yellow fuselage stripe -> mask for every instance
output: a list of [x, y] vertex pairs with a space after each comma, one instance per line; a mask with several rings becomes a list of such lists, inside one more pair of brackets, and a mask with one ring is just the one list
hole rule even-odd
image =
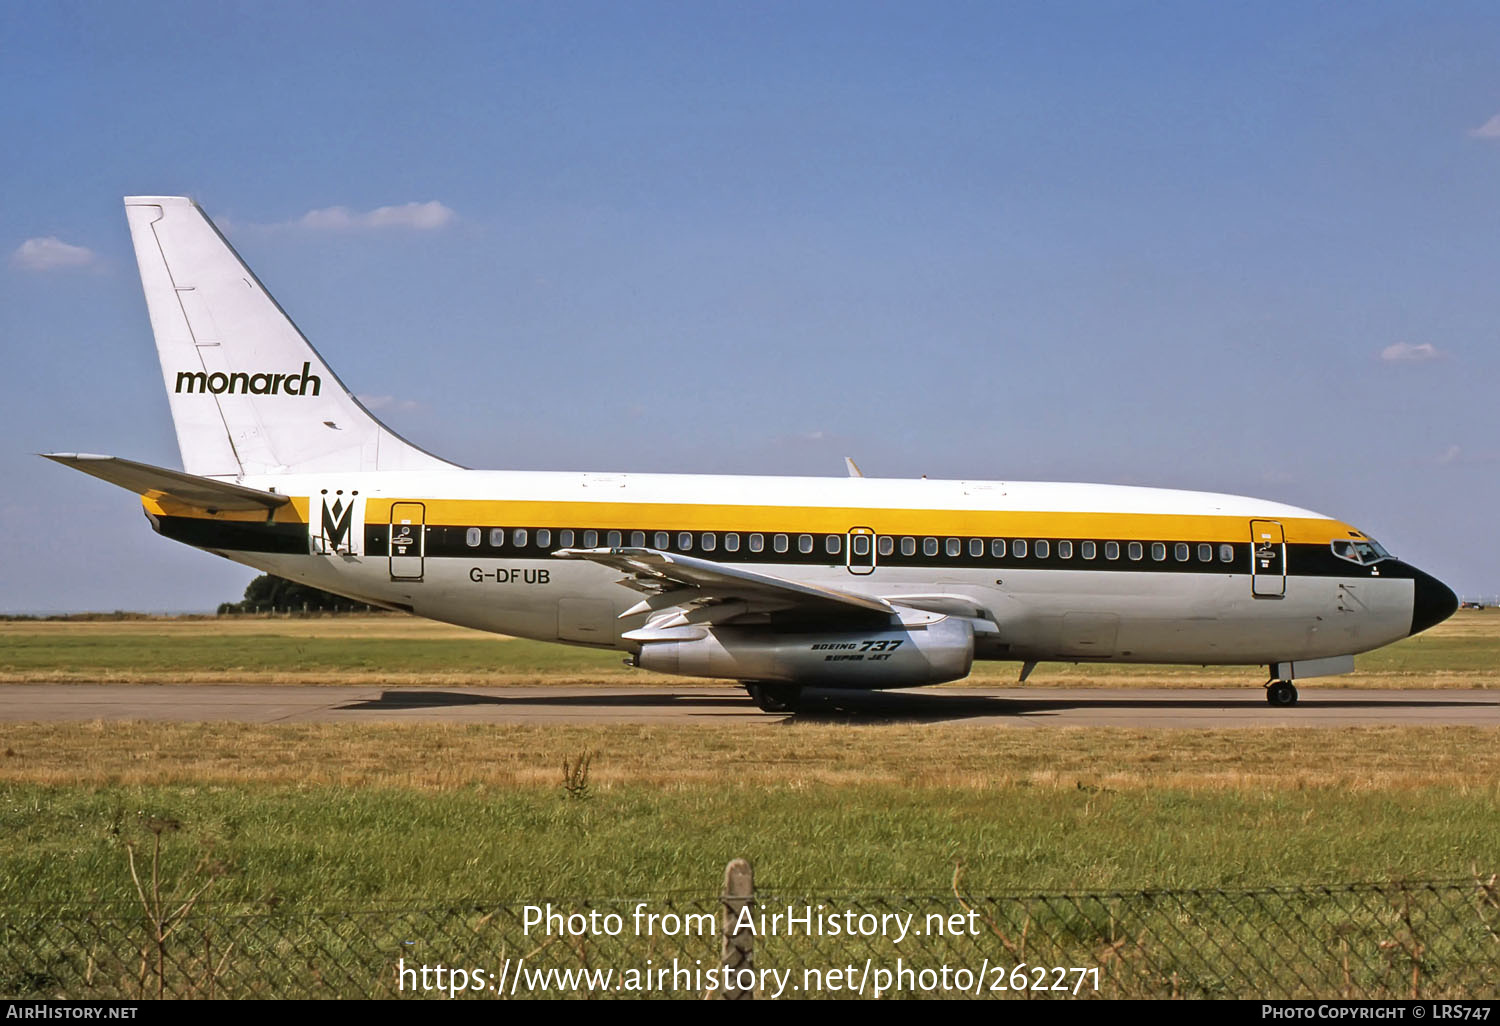
[[[613, 530], [679, 530], [690, 531], [840, 534], [858, 526], [888, 535], [1082, 538], [1125, 540], [1244, 541], [1252, 518], [1216, 515], [854, 508], [653, 503], [559, 502], [490, 500], [401, 499], [371, 497], [365, 505], [366, 524], [388, 524], [393, 502], [422, 503], [426, 524], [482, 527], [538, 527]], [[1364, 537], [1342, 522], [1320, 518], [1281, 519], [1288, 543], [1326, 543], [1334, 538]], [[164, 515], [208, 517], [206, 511], [168, 500], [146, 499], [146, 510]], [[295, 496], [289, 504], [277, 510], [272, 523], [308, 523], [309, 500]], [[263, 513], [218, 513], [214, 519], [242, 522], [266, 521]]]

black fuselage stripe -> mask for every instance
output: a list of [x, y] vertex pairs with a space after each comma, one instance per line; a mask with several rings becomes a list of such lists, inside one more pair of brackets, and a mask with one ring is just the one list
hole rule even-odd
[[309, 553], [308, 531], [304, 524], [269, 524], [257, 522], [211, 520], [201, 518], [157, 515], [150, 518], [157, 531], [164, 536], [200, 548], [249, 552], [305, 555]]
[[[1014, 556], [1014, 539], [1006, 539], [1006, 556], [993, 556], [989, 538], [982, 538], [984, 555], [970, 556], [968, 537], [961, 538], [961, 556], [946, 556], [947, 537], [939, 538], [939, 555], [925, 556], [920, 545], [916, 554], [877, 556], [878, 567], [995, 571], [1030, 570], [1199, 574], [1219, 575], [1244, 573], [1251, 553], [1249, 542], [1189, 542], [1189, 560], [1175, 559], [1176, 542], [1165, 540], [1167, 559], [1151, 558], [1152, 541], [1142, 541], [1143, 557], [1132, 561], [1128, 556], [1129, 541], [1121, 541], [1118, 559], [1104, 558], [1105, 542], [1095, 539], [1027, 539], [1028, 555]], [[152, 523], [163, 536], [204, 549], [307, 556], [310, 551], [306, 525], [217, 520], [193, 517], [155, 516]], [[504, 545], [490, 546], [490, 530], [483, 529], [480, 546], [467, 544], [469, 526], [430, 525], [425, 529], [423, 557], [448, 560], [550, 560], [562, 529], [552, 528], [548, 546], [535, 545], [538, 528], [526, 527], [528, 546], [513, 545], [514, 528], [506, 528]], [[773, 551], [772, 533], [760, 532], [767, 542], [761, 552], [750, 552], [747, 541], [752, 532], [740, 532], [740, 550], [728, 553], [721, 544], [715, 551], [675, 547], [679, 532], [662, 528], [643, 532], [650, 548], [658, 532], [668, 533], [671, 544], [663, 549], [713, 561], [746, 565], [790, 565], [846, 568], [845, 537], [839, 536], [842, 551], [831, 555], [825, 548], [826, 535], [814, 535], [813, 552], [800, 552], [796, 541], [802, 532], [786, 532], [790, 544], [785, 552]], [[1327, 544], [1288, 544], [1285, 550], [1288, 577], [1411, 577], [1410, 569], [1398, 560], [1387, 560], [1368, 568], [1336, 557]], [[389, 556], [389, 526], [379, 523], [365, 527], [365, 556], [376, 558]], [[1084, 560], [1080, 550], [1084, 541], [1094, 541], [1097, 556]], [[1073, 556], [1067, 559], [1056, 554], [1059, 541], [1072, 542]], [[1198, 560], [1198, 544], [1212, 544], [1212, 560]], [[1047, 557], [1035, 557], [1035, 542], [1045, 540], [1051, 550]], [[1220, 545], [1233, 546], [1233, 560], [1226, 562], [1219, 559]], [[580, 543], [585, 529], [573, 529], [575, 544]], [[601, 544], [608, 536], [608, 530], [597, 530]], [[632, 532], [623, 532], [622, 543], [629, 544]], [[702, 532], [693, 532], [695, 544]]]
[[[1014, 556], [1014, 538], [1006, 538], [1006, 556], [993, 556], [990, 537], [981, 537], [983, 555], [970, 555], [971, 536], [960, 537], [961, 555], [946, 556], [947, 536], [938, 537], [939, 553], [933, 556], [924, 554], [919, 537], [917, 553], [907, 556], [898, 551], [875, 559], [879, 567], [939, 569], [1102, 571], [1211, 574], [1216, 575], [1243, 573], [1250, 557], [1250, 542], [1189, 542], [1189, 560], [1176, 560], [1176, 540], [1119, 539], [1119, 557], [1110, 560], [1104, 555], [1107, 539], [1025, 538], [1028, 555]], [[740, 548], [732, 553], [722, 548], [725, 532], [715, 532], [718, 548], [705, 552], [700, 545], [701, 533], [657, 528], [620, 531], [622, 545], [636, 546], [630, 536], [638, 532], [644, 535], [644, 546], [718, 562], [753, 565], [760, 564], [847, 567], [844, 535], [814, 534], [812, 552], [800, 552], [796, 541], [804, 532], [787, 531], [788, 551], [773, 552], [773, 532], [739, 532]], [[559, 542], [560, 528], [505, 527], [503, 545], [490, 545], [492, 528], [483, 528], [478, 546], [468, 545], [469, 525], [427, 525], [424, 557], [439, 559], [489, 560], [548, 559], [551, 552], [564, 546]], [[1286, 559], [1288, 576], [1325, 577], [1409, 576], [1394, 559], [1380, 564], [1381, 573], [1335, 556], [1327, 544], [1287, 544]], [[375, 557], [389, 555], [389, 528], [382, 523], [365, 527], [365, 555]], [[594, 530], [602, 547], [610, 530], [574, 528], [572, 545], [581, 547], [585, 530]], [[760, 533], [766, 542], [761, 552], [750, 551], [747, 542], [752, 533]], [[841, 552], [832, 555], [824, 548], [827, 537], [840, 538]], [[1058, 541], [1070, 542], [1074, 551], [1070, 559], [1057, 555]], [[1127, 547], [1136, 540], [1143, 549], [1142, 559], [1129, 559]], [[1093, 541], [1097, 552], [1093, 559], [1082, 558], [1081, 545]], [[1036, 541], [1046, 541], [1051, 552], [1045, 557], [1034, 556]], [[694, 546], [678, 548], [678, 533], [692, 534]], [[1166, 545], [1166, 559], [1152, 559], [1152, 544]], [[1211, 561], [1198, 559], [1198, 545], [1211, 545]], [[1230, 561], [1220, 560], [1220, 545], [1231, 545], [1234, 554]], [[516, 529], [526, 531], [527, 545], [513, 544]], [[535, 544], [539, 529], [550, 532], [547, 546]], [[654, 545], [658, 532], [668, 534], [668, 546]]]

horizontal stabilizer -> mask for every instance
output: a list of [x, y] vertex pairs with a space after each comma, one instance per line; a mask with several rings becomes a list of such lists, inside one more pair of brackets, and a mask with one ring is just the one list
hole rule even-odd
[[170, 498], [188, 505], [212, 511], [271, 511], [290, 501], [289, 496], [105, 455], [52, 453], [40, 455], [143, 496]]

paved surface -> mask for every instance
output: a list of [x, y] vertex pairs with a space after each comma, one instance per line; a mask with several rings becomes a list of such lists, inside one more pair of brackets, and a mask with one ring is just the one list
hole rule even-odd
[[[467, 687], [453, 688], [262, 685], [0, 684], [0, 722], [130, 720], [271, 723], [321, 722], [658, 723], [776, 724], [787, 716], [760, 712], [738, 687]], [[1302, 688], [1300, 704], [1290, 710], [1270, 707], [1257, 686], [1235, 689], [933, 689], [884, 693], [810, 692], [800, 719], [828, 722], [962, 722], [994, 726], [1230, 727], [1238, 726], [1443, 725], [1500, 726], [1500, 692], [1485, 690], [1384, 691]]]

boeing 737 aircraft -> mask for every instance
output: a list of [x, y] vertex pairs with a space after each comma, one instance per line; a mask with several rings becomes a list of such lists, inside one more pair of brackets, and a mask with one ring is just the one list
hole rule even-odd
[[182, 197], [130, 197], [125, 205], [184, 469], [176, 471], [109, 456], [49, 453], [49, 458], [138, 493], [156, 532], [256, 568], [378, 606], [507, 635], [623, 651], [632, 665], [664, 673], [738, 680], [766, 711], [795, 709], [803, 687], [888, 690], [966, 677], [975, 659], [1018, 661], [1021, 681], [1041, 661], [1267, 666], [1267, 697], [1276, 706], [1297, 701], [1294, 679], [1352, 671], [1353, 656], [1422, 631], [1454, 613], [1455, 593], [1347, 523], [1300, 508], [1234, 495], [1091, 484], [474, 471], [433, 456], [391, 432], [354, 398], [196, 204]]

